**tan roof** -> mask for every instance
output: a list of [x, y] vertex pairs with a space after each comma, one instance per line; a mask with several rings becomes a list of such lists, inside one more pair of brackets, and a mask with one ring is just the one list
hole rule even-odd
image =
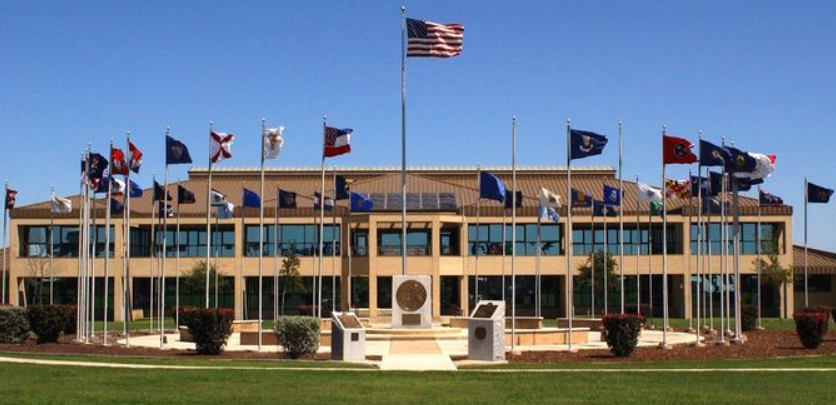
[[[418, 167], [407, 170], [407, 193], [455, 193], [458, 204], [468, 216], [474, 215], [478, 196], [477, 167]], [[313, 193], [320, 189], [321, 173], [319, 168], [283, 168], [266, 169], [264, 202], [268, 217], [273, 214], [277, 188], [297, 192], [298, 210], [282, 210], [281, 215], [298, 216], [313, 216]], [[519, 215], [536, 215], [537, 196], [542, 186], [562, 196], [565, 204], [567, 198], [567, 181], [565, 168], [560, 166], [526, 166], [517, 169], [517, 189], [522, 191], [524, 199]], [[399, 193], [401, 189], [401, 175], [399, 169], [394, 167], [374, 168], [339, 168], [338, 173], [353, 181], [350, 190], [363, 193]], [[237, 207], [241, 207], [243, 187], [259, 193], [259, 170], [255, 168], [224, 168], [213, 169], [212, 188], [221, 192]], [[603, 199], [603, 184], [619, 187], [615, 169], [607, 166], [572, 167], [572, 188], [586, 192], [596, 199]], [[205, 216], [208, 172], [205, 168], [193, 168], [189, 171], [190, 179], [179, 183], [195, 194], [198, 203], [180, 206], [181, 216]], [[636, 182], [624, 180], [624, 211], [626, 215], [647, 214], [647, 207], [637, 201]], [[49, 218], [49, 201], [16, 208], [11, 215], [16, 218]], [[142, 198], [131, 199], [132, 216], [151, 216], [151, 190], [146, 189]], [[483, 167], [498, 176], [508, 188], [512, 188], [512, 175], [510, 167]], [[488, 216], [501, 216], [501, 204], [495, 201], [481, 200], [482, 214]], [[744, 197], [740, 200], [742, 215], [756, 215], [757, 200]], [[790, 206], [762, 207], [762, 215], [789, 215], [793, 211]], [[669, 212], [688, 214], [687, 201], [668, 199]], [[325, 195], [333, 196], [333, 172], [326, 170]], [[588, 215], [590, 208], [578, 208], [575, 214]], [[177, 183], [169, 184], [170, 193], [176, 197]], [[338, 204], [338, 214], [347, 206], [347, 202], [341, 200]], [[56, 216], [76, 218], [79, 212], [74, 209], [73, 213]], [[246, 216], [257, 216], [257, 210], [244, 210]], [[104, 216], [104, 200], [100, 199], [100, 211], [97, 215]], [[78, 196], [72, 196], [73, 206], [78, 208]], [[696, 216], [696, 202], [690, 211]]]
[[[836, 253], [821, 250], [808, 247], [807, 264], [808, 274], [836, 274]], [[804, 246], [793, 245], [793, 272], [796, 274], [804, 274]]]

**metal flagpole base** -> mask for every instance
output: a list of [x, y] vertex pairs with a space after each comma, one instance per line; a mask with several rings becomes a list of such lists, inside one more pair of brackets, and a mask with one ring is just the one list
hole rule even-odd
[[715, 342], [715, 345], [722, 346], [729, 346], [730, 344], [728, 340], [719, 340]]
[[758, 326], [754, 329], [757, 330], [765, 330], [765, 328], [761, 326]]
[[673, 347], [669, 344], [665, 343], [660, 343], [657, 347], [658, 349], [663, 350], [671, 350], [672, 348]]
[[572, 348], [565, 350], [569, 353], [578, 353], [578, 349], [573, 347], [574, 348]]
[[731, 343], [737, 345], [746, 343], [747, 339], [748, 340], [745, 336], [741, 335], [741, 336], [732, 338], [731, 341]]
[[700, 348], [706, 347], [704, 346], [706, 345], [702, 342], [695, 342], [690, 344], [691, 347]]
[[696, 330], [693, 328], [688, 328], [684, 331], [687, 333], [692, 333], [690, 334], [696, 333]]

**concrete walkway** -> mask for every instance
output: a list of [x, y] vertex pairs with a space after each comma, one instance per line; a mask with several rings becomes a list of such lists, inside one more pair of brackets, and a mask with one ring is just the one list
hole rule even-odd
[[443, 353], [436, 340], [419, 340], [417, 341], [393, 341], [390, 345], [389, 354], [383, 356], [380, 366], [380, 370], [397, 370], [420, 371], [440, 370], [443, 371], [453, 371], [457, 369], [450, 357], [449, 353]]

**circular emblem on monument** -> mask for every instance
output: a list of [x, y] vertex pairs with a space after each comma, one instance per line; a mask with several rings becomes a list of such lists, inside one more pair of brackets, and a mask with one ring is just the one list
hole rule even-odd
[[486, 338], [487, 333], [485, 328], [483, 327], [476, 327], [474, 331], [475, 338], [478, 340], [482, 340]]
[[397, 303], [402, 310], [408, 312], [414, 312], [420, 309], [426, 301], [427, 297], [427, 292], [422, 284], [414, 280], [407, 280], [400, 285], [396, 293], [396, 299]]

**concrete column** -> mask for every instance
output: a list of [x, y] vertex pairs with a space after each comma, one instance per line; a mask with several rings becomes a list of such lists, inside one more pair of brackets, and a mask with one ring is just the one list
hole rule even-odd
[[369, 316], [372, 320], [378, 316], [377, 289], [377, 262], [376, 264], [378, 250], [377, 225], [377, 221], [370, 216], [369, 215], [368, 255], [369, 267], [368, 271], [369, 297]]
[[234, 312], [236, 320], [244, 319], [244, 302], [245, 286], [243, 274], [243, 267], [242, 260], [243, 256], [244, 224], [242, 224], [240, 219], [236, 218], [233, 222], [234, 234], [236, 236], [234, 252], [234, 258], [233, 267], [237, 269], [234, 272], [234, 281], [233, 285], [234, 303]]
[[348, 266], [348, 250], [351, 243], [349, 243], [351, 236], [351, 223], [348, 216], [344, 216], [344, 217], [337, 219], [341, 226], [340, 229], [340, 258], [338, 262], [340, 278], [340, 311], [347, 311], [349, 307], [349, 288], [351, 281], [349, 277]]
[[432, 301], [432, 315], [434, 319], [440, 317], [440, 244], [440, 230], [441, 224], [437, 217], [433, 219], [431, 226], [431, 231], [430, 246], [432, 258]]

